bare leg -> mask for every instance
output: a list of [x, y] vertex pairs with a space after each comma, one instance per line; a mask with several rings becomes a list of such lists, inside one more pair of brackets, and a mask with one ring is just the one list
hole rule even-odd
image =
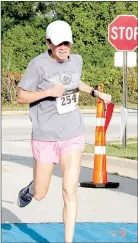
[[75, 226], [77, 211], [77, 190], [78, 180], [80, 172], [80, 164], [82, 153], [83, 152], [77, 151], [73, 151], [73, 152], [62, 155], [60, 159], [63, 177], [63, 185], [62, 183], [63, 191], [64, 206], [63, 213], [63, 220], [65, 227], [65, 243], [72, 243], [73, 239]]
[[37, 162], [34, 158], [34, 162], [33, 181], [33, 195], [36, 200], [40, 200], [43, 199], [47, 192], [49, 187], [52, 173], [54, 167], [54, 163], [43, 163]]

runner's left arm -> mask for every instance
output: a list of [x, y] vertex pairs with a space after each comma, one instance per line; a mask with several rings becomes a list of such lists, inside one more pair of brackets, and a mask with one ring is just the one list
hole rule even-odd
[[111, 101], [111, 95], [109, 94], [104, 93], [97, 90], [93, 87], [91, 87], [85, 83], [81, 81], [80, 84], [79, 89], [82, 93], [83, 92], [87, 93], [93, 96], [101, 99], [106, 103], [110, 103]]
[[80, 84], [79, 89], [82, 93], [83, 92], [90, 94], [91, 94], [93, 90], [94, 92], [95, 97], [98, 97], [100, 92], [97, 90], [96, 91], [94, 87], [91, 87], [87, 84], [81, 81]]

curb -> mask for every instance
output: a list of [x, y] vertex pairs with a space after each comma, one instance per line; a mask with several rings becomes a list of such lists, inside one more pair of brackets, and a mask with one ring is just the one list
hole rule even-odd
[[[24, 111], [26, 110], [22, 111], [2, 111], [2, 115], [19, 115], [17, 114], [24, 115], [28, 115], [29, 113], [29, 111], [28, 110]], [[96, 109], [80, 109], [80, 111], [84, 114], [95, 114], [96, 113]], [[119, 110], [116, 112], [121, 112]]]
[[[29, 114], [29, 110], [25, 110], [21, 111], [20, 110], [18, 111], [2, 111], [2, 115], [19, 115], [17, 114], [24, 115], [28, 115]], [[94, 109], [80, 109], [81, 113], [84, 114], [95, 114], [96, 113], [96, 109], [92, 108]], [[114, 113], [120, 113], [120, 108], [115, 108], [114, 111]], [[130, 113], [135, 113], [138, 111], [134, 109], [130, 109], [129, 112]]]
[[[112, 173], [120, 175], [120, 176], [129, 177], [133, 179], [137, 179], [137, 160], [132, 160], [121, 158], [109, 156], [106, 156], [107, 160], [107, 171], [108, 173]], [[83, 154], [82, 158], [82, 162], [81, 166], [84, 167], [94, 169], [94, 154], [84, 153]]]
[[28, 115], [29, 113], [29, 111], [2, 111], [2, 115], [19, 115], [17, 114], [24, 115]]

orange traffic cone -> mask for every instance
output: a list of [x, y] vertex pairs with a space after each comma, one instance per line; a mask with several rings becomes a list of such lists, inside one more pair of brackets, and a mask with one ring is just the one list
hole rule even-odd
[[[97, 101], [96, 108], [97, 106], [96, 113], [96, 122], [95, 141], [95, 146], [94, 165], [93, 178], [93, 182], [84, 182], [80, 183], [80, 186], [83, 187], [102, 188], [117, 188], [119, 185], [119, 183], [113, 182], [108, 182], [107, 176], [106, 165], [106, 140], [105, 123], [105, 105], [103, 101], [99, 99], [97, 99]], [[103, 87], [101, 86], [97, 89], [102, 92], [103, 92]]]

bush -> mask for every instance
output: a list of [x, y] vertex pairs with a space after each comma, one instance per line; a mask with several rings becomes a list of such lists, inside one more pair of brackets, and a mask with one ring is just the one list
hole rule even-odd
[[[82, 80], [92, 86], [103, 84], [104, 86], [104, 92], [112, 95], [112, 99], [113, 103], [117, 104], [123, 102], [123, 71], [122, 69], [113, 67], [114, 68], [104, 68], [94, 67], [87, 65], [87, 67], [84, 67], [83, 73]], [[127, 79], [128, 85], [128, 91], [127, 98], [129, 103], [133, 103], [137, 104], [137, 94], [138, 90], [137, 83], [137, 68], [129, 68], [128, 71], [128, 75]], [[86, 94], [86, 98], [83, 97], [85, 97], [85, 93], [82, 98], [87, 101], [89, 104], [89, 99]], [[83, 102], [82, 100], [81, 98], [81, 102]]]
[[5, 72], [3, 69], [2, 72], [2, 104], [8, 103], [11, 104], [15, 104], [17, 103], [16, 98], [17, 89], [17, 85], [22, 76], [23, 75], [18, 73], [12, 72]]
[[96, 103], [96, 99], [88, 94], [81, 92], [80, 91], [79, 102], [79, 106], [94, 106]]
[[[92, 86], [103, 84], [104, 86], [104, 92], [112, 95], [112, 100], [114, 104], [123, 103], [123, 74], [122, 70], [115, 68], [110, 69], [104, 68], [91, 67], [89, 72], [87, 68], [83, 70], [83, 73], [82, 80]], [[23, 75], [17, 72], [7, 72], [3, 70], [2, 71], [2, 103], [8, 103], [15, 104], [16, 102], [16, 95], [17, 85], [20, 80], [22, 76]], [[137, 72], [136, 74], [137, 69], [136, 68], [132, 68], [128, 70], [128, 90], [127, 99], [129, 103], [133, 104], [137, 104], [137, 94], [138, 90], [137, 83]], [[88, 94], [80, 92], [79, 105], [84, 106], [91, 106], [95, 105], [95, 98], [92, 97]]]

